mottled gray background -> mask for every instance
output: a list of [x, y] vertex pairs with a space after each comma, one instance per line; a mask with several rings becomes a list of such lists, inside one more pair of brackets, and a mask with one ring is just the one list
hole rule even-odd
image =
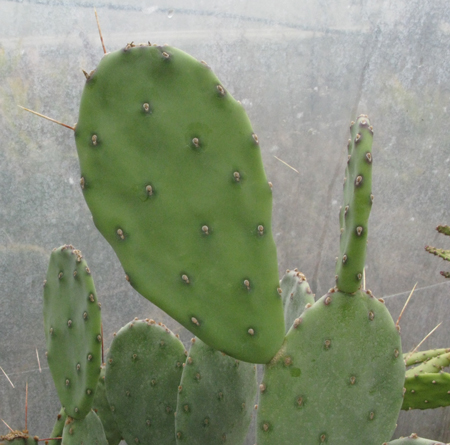
[[[450, 284], [438, 274], [447, 265], [424, 251], [426, 243], [450, 248], [450, 240], [433, 230], [438, 223], [450, 223], [450, 127], [448, 123], [450, 91], [450, 8], [446, 0], [279, 0], [275, 2], [225, 0], [91, 1], [0, 1], [0, 365], [15, 385], [14, 389], [0, 372], [0, 417], [16, 428], [23, 428], [25, 381], [29, 384], [28, 420], [31, 433], [47, 438], [59, 408], [56, 394], [46, 362], [42, 315], [42, 285], [51, 249], [67, 242], [82, 250], [91, 268], [102, 305], [106, 345], [110, 345], [112, 333], [136, 316], [161, 320], [188, 342], [192, 335], [125, 284], [121, 267], [111, 248], [94, 227], [79, 186], [79, 169], [72, 132], [21, 111], [18, 103], [71, 124], [75, 122], [84, 79], [81, 69], [92, 70], [103, 56], [92, 6], [98, 10], [107, 49], [113, 51], [132, 41], [175, 45], [210, 64], [229, 91], [244, 104], [259, 137], [268, 178], [274, 185], [274, 232], [278, 248], [280, 274], [287, 268], [297, 267], [305, 273], [318, 297], [333, 285], [334, 259], [338, 251], [338, 221], [349, 124], [359, 113], [368, 113], [374, 128], [374, 204], [371, 217], [367, 263], [367, 284], [378, 297], [384, 297], [395, 319], [415, 282], [418, 287], [401, 322], [404, 350], [411, 350], [438, 322], [444, 322], [422, 347], [449, 347]], [[402, 413], [396, 435], [415, 433], [450, 442], [450, 409]], [[275, 155], [297, 169], [298, 173], [276, 159]], [[248, 444], [254, 444], [253, 431], [249, 433]], [[43, 372], [38, 371], [37, 350]], [[0, 436], [8, 430], [0, 423]]]

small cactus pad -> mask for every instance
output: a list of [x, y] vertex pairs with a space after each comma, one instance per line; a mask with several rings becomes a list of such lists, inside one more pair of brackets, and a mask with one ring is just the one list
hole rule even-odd
[[105, 366], [102, 366], [100, 375], [94, 399], [92, 408], [102, 422], [103, 428], [109, 445], [118, 445], [121, 440], [121, 433], [118, 427], [117, 423], [106, 396], [105, 379]]
[[[431, 357], [421, 363], [417, 366], [411, 368], [406, 371], [406, 377], [412, 377], [416, 375], [421, 375], [427, 373], [437, 373], [442, 371], [446, 367], [450, 366], [450, 352], [448, 349], [442, 351], [447, 351], [433, 357]], [[434, 352], [439, 350], [431, 350]]]
[[340, 251], [336, 266], [336, 284], [339, 290], [346, 293], [354, 293], [360, 288], [362, 280], [365, 263], [368, 228], [368, 222], [373, 199], [372, 190], [372, 150], [373, 130], [367, 116], [361, 115], [351, 126], [351, 138], [348, 142], [348, 159], [344, 182], [344, 201], [339, 214], [341, 235], [340, 244]]
[[412, 353], [404, 353], [404, 359], [406, 366], [411, 366], [428, 361], [432, 358], [440, 356], [445, 355], [450, 352], [450, 348], [442, 348], [438, 349], [433, 349], [424, 351], [420, 351]]
[[96, 226], [114, 249], [125, 271], [124, 276], [135, 289], [212, 347], [249, 362], [268, 363], [283, 342], [284, 330], [282, 305], [277, 290], [279, 280], [276, 249], [272, 234], [272, 193], [263, 168], [258, 139], [242, 106], [224, 88], [208, 66], [177, 49], [169, 46], [127, 45], [124, 49], [105, 55], [96, 70], [89, 76], [83, 92], [75, 135], [80, 164], [82, 189]]
[[420, 437], [415, 434], [411, 434], [410, 436], [406, 437], [402, 437], [398, 439], [388, 442], [383, 443], [383, 445], [446, 445], [445, 443], [437, 441], [425, 439]]
[[286, 333], [290, 328], [297, 317], [299, 317], [304, 310], [307, 304], [311, 305], [314, 304], [314, 295], [311, 290], [306, 278], [297, 268], [293, 270], [287, 270], [280, 282], [280, 288], [284, 309], [284, 313]]
[[90, 411], [84, 419], [74, 419], [68, 416], [65, 422], [62, 439], [62, 445], [109, 445], [104, 432], [102, 424], [95, 412]]
[[[55, 438], [62, 437], [65, 422], [67, 418], [67, 416], [64, 410], [64, 408], [61, 408], [59, 414], [58, 412], [57, 418], [52, 431], [49, 437], [51, 438]], [[62, 441], [58, 440], [49, 440], [47, 445], [60, 445]]]
[[176, 444], [175, 433], [175, 417], [178, 389], [186, 356], [183, 344], [168, 328], [161, 324], [157, 324], [152, 320], [136, 320], [124, 326], [115, 336], [107, 357], [105, 381], [107, 398], [115, 417], [123, 438], [129, 444]]
[[[446, 261], [450, 261], [450, 250], [448, 250], [437, 248], [430, 246], [425, 246], [425, 250], [430, 253], [441, 258]], [[446, 225], [440, 225], [435, 228], [438, 232], [448, 236], [450, 235], [450, 226]], [[450, 272], [446, 271], [441, 271], [440, 274], [446, 278], [450, 278]]]
[[265, 367], [257, 413], [257, 445], [288, 444], [308, 445], [315, 444], [378, 445], [391, 438], [402, 402], [405, 369], [402, 355], [400, 337], [393, 321], [383, 302], [373, 297], [371, 293], [359, 291], [352, 295], [339, 292], [329, 292], [303, 313], [294, 323], [287, 335], [283, 346], [271, 363]]
[[432, 373], [418, 374], [406, 377], [404, 385], [406, 389], [402, 407], [403, 410], [419, 409], [433, 409], [450, 405], [450, 373], [437, 372], [439, 373]]
[[250, 423], [257, 391], [256, 366], [252, 364], [238, 361], [210, 347], [197, 338], [193, 342], [184, 368], [179, 390], [177, 405], [176, 428], [177, 444], [201, 445], [229, 443], [235, 445], [243, 444], [245, 440]]
[[74, 418], [81, 419], [90, 412], [100, 371], [101, 359], [101, 313], [91, 273], [79, 250], [74, 249], [73, 246], [66, 245], [52, 251], [44, 289], [44, 321], [47, 351], [47, 359], [60, 401], [67, 415]]

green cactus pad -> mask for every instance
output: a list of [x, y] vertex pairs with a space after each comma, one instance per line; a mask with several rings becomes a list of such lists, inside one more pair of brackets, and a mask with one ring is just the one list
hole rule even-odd
[[224, 88], [208, 66], [174, 47], [138, 46], [128, 45], [125, 49], [107, 54], [87, 81], [83, 93], [75, 136], [80, 164], [82, 189], [96, 226], [114, 249], [125, 271], [124, 275], [135, 289], [212, 347], [249, 362], [266, 363], [274, 356], [283, 341], [284, 331], [282, 304], [278, 294], [278, 265], [271, 223], [272, 193], [263, 168], [258, 139], [243, 108]]
[[398, 439], [388, 442], [383, 443], [383, 445], [447, 445], [442, 442], [431, 440], [425, 439], [420, 437], [415, 434], [413, 434], [408, 437], [402, 437]]
[[[55, 438], [62, 437], [65, 422], [67, 418], [67, 416], [63, 408], [62, 407], [58, 415], [52, 431], [49, 437], [51, 438]], [[48, 445], [60, 445], [62, 441], [58, 440], [50, 440], [49, 442], [48, 440]]]
[[235, 445], [243, 444], [245, 440], [252, 415], [257, 388], [256, 373], [256, 366], [252, 364], [238, 361], [210, 347], [198, 339], [194, 339], [183, 372], [177, 401], [176, 430], [177, 444], [199, 445], [229, 443]]
[[412, 366], [427, 361], [432, 358], [437, 357], [450, 352], [450, 348], [441, 348], [439, 349], [434, 349], [423, 351], [419, 351], [412, 354], [410, 353], [405, 353], [403, 356], [406, 366]]
[[345, 175], [344, 188], [344, 201], [339, 214], [341, 235], [340, 244], [340, 251], [336, 266], [336, 285], [341, 292], [354, 293], [360, 288], [365, 264], [367, 236], [368, 232], [368, 222], [373, 200], [372, 189], [372, 150], [373, 130], [367, 116], [363, 115], [358, 117], [357, 121], [351, 125], [351, 138], [348, 143], [348, 161]]
[[74, 419], [70, 417], [67, 418], [64, 427], [62, 439], [62, 445], [109, 445], [105, 435], [102, 424], [95, 412], [90, 411], [84, 419]]
[[183, 344], [168, 328], [161, 324], [157, 324], [152, 320], [136, 320], [122, 327], [115, 336], [108, 354], [106, 364], [106, 392], [108, 400], [115, 417], [123, 438], [129, 444], [176, 444], [175, 433], [175, 417], [178, 389], [186, 356]]
[[100, 375], [95, 395], [92, 408], [102, 422], [103, 428], [109, 445], [118, 445], [122, 438], [119, 428], [106, 396], [105, 379], [105, 368], [103, 365], [102, 367]]
[[420, 409], [422, 410], [442, 407], [450, 405], [450, 373], [435, 373], [419, 374], [406, 377], [404, 386], [406, 390], [404, 397], [402, 408], [403, 410]]
[[288, 444], [308, 445], [315, 444], [378, 445], [391, 438], [402, 402], [405, 369], [401, 349], [400, 336], [390, 315], [383, 302], [373, 297], [371, 293], [359, 291], [352, 295], [336, 292], [326, 294], [296, 320], [287, 335], [283, 346], [275, 358], [265, 368], [257, 414], [257, 445]]
[[288, 332], [296, 318], [299, 317], [304, 310], [307, 304], [314, 305], [314, 295], [311, 290], [306, 278], [297, 268], [293, 270], [287, 270], [280, 282], [281, 295], [283, 303], [286, 333]]
[[44, 321], [47, 351], [47, 359], [60, 401], [67, 415], [74, 418], [81, 419], [90, 412], [100, 371], [101, 359], [101, 314], [91, 273], [79, 250], [74, 249], [73, 246], [66, 245], [52, 251], [44, 289]]
[[450, 350], [443, 350], [447, 352], [441, 354], [434, 357], [431, 357], [420, 364], [419, 365], [409, 369], [406, 372], [406, 377], [410, 377], [427, 373], [437, 373], [441, 371], [446, 367], [450, 366]]

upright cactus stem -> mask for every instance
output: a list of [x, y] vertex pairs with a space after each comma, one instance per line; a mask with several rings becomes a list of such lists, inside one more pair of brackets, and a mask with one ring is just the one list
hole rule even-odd
[[357, 120], [351, 124], [351, 137], [348, 142], [348, 159], [344, 182], [344, 201], [339, 214], [341, 236], [340, 241], [340, 251], [336, 266], [336, 286], [340, 291], [351, 294], [357, 291], [361, 286], [365, 261], [368, 230], [368, 221], [373, 200], [372, 189], [372, 151], [373, 129], [367, 116], [362, 114]]

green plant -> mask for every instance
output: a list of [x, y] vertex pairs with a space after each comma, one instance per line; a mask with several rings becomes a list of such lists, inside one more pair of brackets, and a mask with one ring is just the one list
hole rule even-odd
[[[206, 343], [204, 352], [219, 357], [203, 371], [190, 374], [200, 340], [195, 342], [183, 370], [184, 348], [169, 330], [150, 321], [135, 320], [118, 332], [107, 358], [104, 383], [107, 402], [118, 427], [110, 428], [108, 419], [94, 414], [93, 394], [99, 384], [100, 364], [69, 397], [60, 376], [52, 370], [67, 417], [62, 433], [68, 439], [106, 441], [100, 431], [115, 430], [109, 437], [113, 444], [123, 436], [129, 443], [150, 443], [154, 439], [169, 443], [188, 441], [199, 426], [216, 435], [242, 444], [255, 382], [252, 363], [267, 363], [258, 411], [258, 443], [363, 443], [378, 445], [391, 437], [402, 402], [404, 371], [399, 334], [382, 300], [375, 299], [370, 291], [361, 290], [371, 204], [372, 128], [366, 115], [352, 123], [343, 204], [340, 214], [341, 243], [336, 269], [336, 286], [315, 303], [308, 284], [298, 271], [288, 273], [279, 284], [275, 247], [271, 231], [271, 189], [262, 167], [259, 142], [241, 105], [233, 99], [207, 66], [173, 47], [129, 44], [122, 50], [105, 55], [98, 68], [86, 76], [78, 123], [74, 128], [81, 171], [80, 186], [99, 230], [112, 245], [124, 267], [126, 280], [140, 293], [162, 308]], [[245, 392], [245, 421], [236, 421], [232, 414], [223, 415], [223, 428], [215, 428], [210, 413], [189, 411], [199, 400], [212, 411], [223, 408], [199, 390], [191, 402], [184, 398], [197, 375], [214, 374], [215, 365], [225, 369], [237, 359], [244, 360], [245, 378], [232, 380], [233, 369], [228, 369], [222, 384], [232, 381], [231, 399]], [[75, 270], [72, 264], [69, 273], [51, 267], [52, 287], [47, 280], [46, 292]], [[99, 337], [97, 324], [95, 329], [84, 330], [91, 341]], [[73, 293], [81, 276], [78, 270], [67, 293]], [[80, 358], [68, 358], [70, 371], [77, 370]], [[54, 297], [45, 311], [52, 315], [58, 302]], [[52, 346], [52, 322], [46, 321], [46, 333]], [[61, 317], [67, 331], [72, 309]], [[159, 377], [151, 378], [143, 372], [150, 367]], [[157, 398], [149, 395], [164, 380]], [[197, 419], [194, 426], [183, 420], [184, 415]], [[285, 337], [283, 302], [287, 327], [292, 326]], [[83, 287], [84, 301], [93, 291]], [[70, 388], [74, 377], [65, 379], [65, 386]], [[215, 388], [211, 397], [226, 391]], [[125, 346], [119, 346], [127, 336], [132, 336]], [[158, 400], [156, 408], [149, 400]]]
[[[446, 261], [450, 261], [450, 250], [448, 250], [437, 248], [428, 245], [424, 247], [426, 251], [441, 258]], [[450, 235], [450, 227], [447, 225], [440, 225], [435, 228], [438, 232], [448, 236]], [[446, 271], [441, 271], [440, 274], [446, 278], [450, 278], [450, 272]]]
[[341, 249], [336, 268], [336, 286], [313, 305], [308, 304], [305, 310], [294, 322], [281, 349], [265, 368], [258, 410], [257, 444], [290, 443], [312, 444], [316, 443], [379, 444], [390, 439], [395, 428], [397, 416], [402, 403], [405, 368], [402, 358], [400, 336], [383, 300], [374, 298], [371, 292], [360, 290], [364, 264], [368, 219], [372, 202], [371, 179], [371, 155], [372, 129], [366, 116], [361, 116], [351, 127], [352, 137], [349, 143], [349, 155], [344, 188], [344, 202], [340, 212], [341, 234]]

